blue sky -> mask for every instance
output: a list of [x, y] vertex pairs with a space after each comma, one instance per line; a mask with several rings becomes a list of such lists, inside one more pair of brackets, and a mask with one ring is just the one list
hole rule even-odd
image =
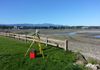
[[80, 25], [90, 26], [91, 25], [100, 26], [100, 0], [0, 0], [0, 24], [11, 24], [30, 23], [36, 24], [43, 23], [50, 23], [64, 25], [75, 25], [73, 26]]

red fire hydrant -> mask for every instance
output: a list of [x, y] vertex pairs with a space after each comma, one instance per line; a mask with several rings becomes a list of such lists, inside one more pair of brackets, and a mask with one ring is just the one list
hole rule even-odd
[[32, 51], [30, 53], [30, 59], [32, 59], [36, 58], [36, 52], [33, 48]]

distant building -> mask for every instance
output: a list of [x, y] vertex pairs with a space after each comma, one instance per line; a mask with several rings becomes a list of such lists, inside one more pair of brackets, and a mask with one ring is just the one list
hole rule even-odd
[[19, 29], [17, 30], [22, 29], [23, 29], [23, 26], [14, 26], [14, 29]]
[[83, 26], [82, 29], [89, 29], [89, 27], [87, 26]]
[[14, 26], [14, 29], [17, 29], [17, 26]]

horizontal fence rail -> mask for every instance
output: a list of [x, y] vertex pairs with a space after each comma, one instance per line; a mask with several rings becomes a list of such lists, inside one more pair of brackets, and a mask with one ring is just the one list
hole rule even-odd
[[[40, 39], [39, 41], [37, 37], [34, 37], [34, 41], [43, 43], [47, 45], [50, 44], [48, 45], [56, 46], [60, 48], [63, 48], [66, 52], [68, 49], [68, 40], [64, 40], [63, 42], [63, 40], [59, 40], [45, 37], [40, 37]], [[17, 39], [21, 39], [27, 41], [33, 41], [33, 36], [21, 34], [8, 33], [4, 32], [0, 32], [0, 35], [13, 38]]]

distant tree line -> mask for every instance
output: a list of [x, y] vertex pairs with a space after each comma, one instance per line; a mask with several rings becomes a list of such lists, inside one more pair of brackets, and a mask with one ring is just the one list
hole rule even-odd
[[8, 26], [0, 25], [0, 29], [13, 29], [15, 27], [11, 26]]
[[100, 29], [100, 26], [9, 26], [5, 25], [7, 26], [3, 25], [0, 25], [0, 29]]

